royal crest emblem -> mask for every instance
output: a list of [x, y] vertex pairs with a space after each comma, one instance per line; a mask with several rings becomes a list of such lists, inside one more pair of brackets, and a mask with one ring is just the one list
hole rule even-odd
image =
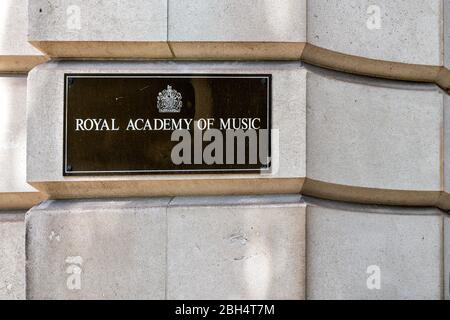
[[166, 89], [159, 93], [157, 99], [157, 106], [160, 113], [178, 113], [181, 111], [182, 105], [182, 95], [171, 87], [169, 84]]

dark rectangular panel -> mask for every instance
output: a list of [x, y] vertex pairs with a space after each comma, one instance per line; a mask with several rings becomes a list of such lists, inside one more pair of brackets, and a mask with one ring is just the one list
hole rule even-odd
[[74, 175], [178, 173], [252, 173], [270, 170], [271, 75], [200, 75], [139, 74], [129, 75], [91, 74], [65, 74], [64, 162], [63, 175]]

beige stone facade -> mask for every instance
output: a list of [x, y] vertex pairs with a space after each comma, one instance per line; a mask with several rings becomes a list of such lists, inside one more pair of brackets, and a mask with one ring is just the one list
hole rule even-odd
[[[263, 0], [257, 2], [230, 0], [128, 0], [124, 1], [38, 0], [1, 0], [0, 11], [0, 299], [402, 299], [448, 299], [450, 254], [448, 213], [450, 201], [450, 0], [363, 1]], [[156, 75], [271, 75], [271, 140], [272, 170], [267, 173], [240, 173], [65, 175], [64, 166], [67, 74]]]

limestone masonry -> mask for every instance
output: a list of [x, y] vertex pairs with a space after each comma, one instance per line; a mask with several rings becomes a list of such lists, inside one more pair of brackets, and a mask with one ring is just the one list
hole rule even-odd
[[[450, 299], [450, 0], [365, 0], [349, 1], [327, 0], [99, 0], [1, 0], [0, 5], [0, 299], [290, 299]], [[259, 152], [265, 141], [258, 134], [254, 141], [249, 132], [267, 130], [268, 170], [251, 170], [242, 163], [224, 163], [227, 154], [252, 158], [247, 148], [258, 141]], [[199, 149], [194, 136], [186, 144], [189, 148], [169, 149], [190, 133], [199, 120], [204, 128], [218, 129], [201, 137]], [[139, 171], [151, 163], [164, 168], [179, 165], [181, 170]], [[77, 77], [102, 79], [77, 86]], [[230, 141], [219, 136], [227, 129], [237, 136]], [[77, 163], [88, 164], [94, 171], [77, 171]], [[173, 160], [177, 149], [179, 159], [201, 159], [181, 164]], [[125, 162], [132, 170], [114, 170]], [[206, 151], [216, 159], [205, 164]], [[67, 116], [78, 106], [76, 119]], [[255, 84], [237, 81], [252, 78]], [[158, 80], [146, 82], [145, 75]], [[74, 162], [68, 164], [68, 151]], [[112, 79], [121, 79], [115, 87]]]

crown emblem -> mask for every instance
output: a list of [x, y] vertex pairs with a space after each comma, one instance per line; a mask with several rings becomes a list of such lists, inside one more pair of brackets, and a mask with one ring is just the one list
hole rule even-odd
[[182, 95], [171, 87], [169, 84], [166, 89], [159, 93], [157, 99], [157, 106], [160, 113], [178, 113], [181, 111], [182, 105]]

